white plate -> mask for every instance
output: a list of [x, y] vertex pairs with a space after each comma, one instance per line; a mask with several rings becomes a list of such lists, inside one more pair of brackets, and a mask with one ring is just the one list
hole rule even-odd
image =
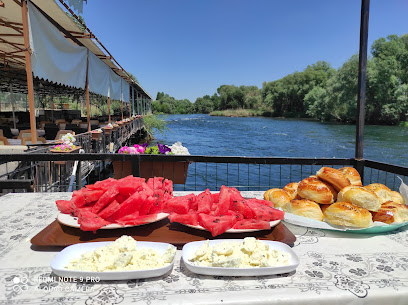
[[285, 212], [284, 221], [288, 223], [304, 227], [330, 230], [339, 231], [346, 231], [350, 233], [369, 234], [375, 234], [393, 231], [403, 226], [408, 225], [408, 222], [388, 224], [381, 222], [374, 222], [372, 227], [364, 228], [360, 228], [343, 226], [333, 225], [326, 222], [304, 217], [297, 215], [291, 213]]
[[[290, 257], [289, 261], [289, 265], [276, 267], [239, 268], [217, 267], [204, 267], [195, 265], [189, 262], [189, 258], [194, 255], [195, 251], [206, 241], [191, 242], [184, 245], [182, 252], [182, 259], [187, 268], [192, 272], [205, 275], [222, 276], [263, 276], [277, 274], [287, 273], [295, 270], [299, 264], [299, 258], [289, 246], [283, 243], [274, 241], [262, 240], [260, 241], [267, 244], [271, 249], [289, 253]], [[218, 240], [210, 240], [209, 243], [210, 246], [217, 244], [224, 241], [243, 242], [243, 239], [222, 239]]]
[[[81, 278], [84, 280], [91, 278], [99, 280], [124, 280], [146, 278], [157, 277], [165, 274], [173, 268], [174, 262], [174, 258], [171, 264], [161, 268], [149, 269], [145, 270], [125, 271], [96, 272], [88, 271], [78, 271], [65, 269], [65, 266], [73, 259], [80, 257], [80, 255], [88, 251], [94, 250], [113, 242], [92, 242], [90, 243], [85, 243], [77, 244], [67, 247], [57, 254], [51, 263], [51, 268], [56, 275], [63, 277]], [[151, 242], [141, 242], [137, 241], [137, 247], [142, 247], [151, 248], [162, 254], [166, 251], [168, 246], [175, 247], [167, 243]]]
[[[80, 228], [80, 226], [78, 222], [78, 218], [68, 214], [59, 213], [57, 220], [64, 225], [76, 228]], [[129, 227], [140, 226], [138, 225], [129, 225], [123, 226], [119, 224], [115, 223], [113, 223], [106, 226], [99, 228], [102, 229], [112, 229], [125, 228]], [[161, 220], [165, 218], [170, 214], [166, 213], [159, 213], [158, 212], [157, 217], [154, 221], [148, 222], [144, 224], [139, 224], [143, 225], [156, 222]]]
[[[241, 233], [254, 232], [264, 230], [262, 229], [229, 229], [224, 232], [225, 233]], [[180, 223], [181, 224], [192, 228], [201, 230], [208, 231], [208, 230], [203, 227], [199, 225], [195, 226], [186, 224]], [[281, 220], [277, 220], [275, 221], [271, 221], [270, 224], [271, 228], [279, 224]]]

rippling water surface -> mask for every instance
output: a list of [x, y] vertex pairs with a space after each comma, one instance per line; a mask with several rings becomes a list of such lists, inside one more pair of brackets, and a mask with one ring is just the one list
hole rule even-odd
[[[187, 147], [192, 155], [242, 156], [265, 157], [349, 158], [354, 157], [355, 149], [355, 126], [293, 119], [283, 119], [256, 117], [244, 118], [215, 117], [199, 114], [191, 115], [166, 115], [167, 126], [171, 129], [163, 135], [159, 133], [155, 135], [158, 141], [168, 144], [180, 141]], [[408, 166], [408, 128], [395, 126], [378, 126], [370, 125], [365, 127], [364, 158], [399, 165]]]

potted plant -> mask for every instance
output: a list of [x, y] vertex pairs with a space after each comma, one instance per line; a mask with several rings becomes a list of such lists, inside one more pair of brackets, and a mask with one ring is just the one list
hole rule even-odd
[[[168, 162], [140, 161], [140, 177], [146, 178], [146, 179], [154, 177], [163, 177], [173, 181], [176, 184], [182, 184], [186, 183], [189, 161], [183, 161], [179, 162], [173, 161]], [[166, 155], [190, 155], [187, 148], [183, 146], [181, 142], [177, 142], [170, 146], [158, 143], [152, 146], [148, 146], [147, 143], [141, 145], [125, 146], [119, 149], [118, 153], [123, 154], [143, 154]], [[132, 174], [132, 170], [131, 161], [115, 161], [113, 162], [115, 180]]]
[[105, 134], [110, 134], [114, 127], [113, 128], [113, 124], [110, 123], [108, 124], [104, 127], [103, 127], [105, 131]]
[[76, 140], [74, 136], [70, 133], [68, 133], [61, 137], [61, 144], [58, 144], [54, 146], [50, 149], [51, 152], [56, 153], [67, 153], [78, 152], [81, 147], [79, 146], [73, 145]]
[[92, 137], [92, 139], [98, 140], [101, 139], [102, 131], [102, 129], [98, 128], [100, 129], [95, 129], [91, 131]]

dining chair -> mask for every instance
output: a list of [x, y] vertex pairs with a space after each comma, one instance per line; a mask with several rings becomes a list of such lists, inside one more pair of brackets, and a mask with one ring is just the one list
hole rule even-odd
[[0, 136], [0, 145], [10, 145], [6, 137], [2, 136]]
[[[31, 138], [31, 130], [29, 129], [25, 129], [27, 130], [20, 130], [19, 135], [18, 134], [17, 139], [27, 138]], [[37, 135], [38, 138], [38, 131], [36, 131]]]
[[73, 119], [71, 122], [71, 124], [74, 124], [78, 126], [81, 122], [82, 124], [82, 120], [78, 119]]
[[[29, 145], [34, 143], [32, 141], [31, 138], [29, 138], [23, 137], [21, 143], [23, 145]], [[47, 143], [45, 138], [41, 137], [37, 137], [37, 143], [41, 143], [45, 144]]]
[[57, 125], [61, 123], [67, 123], [65, 119], [56, 119], [54, 123]]

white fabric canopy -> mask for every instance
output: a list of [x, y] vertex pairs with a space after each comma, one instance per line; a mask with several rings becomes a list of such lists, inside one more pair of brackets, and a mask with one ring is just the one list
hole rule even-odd
[[40, 78], [65, 85], [83, 89], [85, 86], [87, 59], [87, 48], [71, 44], [59, 31], [56, 27], [49, 22], [36, 8], [30, 1], [28, 1], [29, 23], [30, 45], [33, 50], [31, 57], [33, 74]]
[[111, 70], [110, 69], [109, 75], [110, 73], [109, 81], [110, 81], [109, 85], [110, 97], [111, 99], [120, 100], [121, 98], [121, 77], [119, 76]]
[[125, 102], [129, 103], [130, 101], [130, 85], [126, 81], [122, 79], [122, 100]]
[[88, 76], [89, 88], [90, 92], [91, 92], [105, 96], [109, 96], [110, 73], [112, 70], [101, 60], [91, 52], [89, 52], [89, 59]]

